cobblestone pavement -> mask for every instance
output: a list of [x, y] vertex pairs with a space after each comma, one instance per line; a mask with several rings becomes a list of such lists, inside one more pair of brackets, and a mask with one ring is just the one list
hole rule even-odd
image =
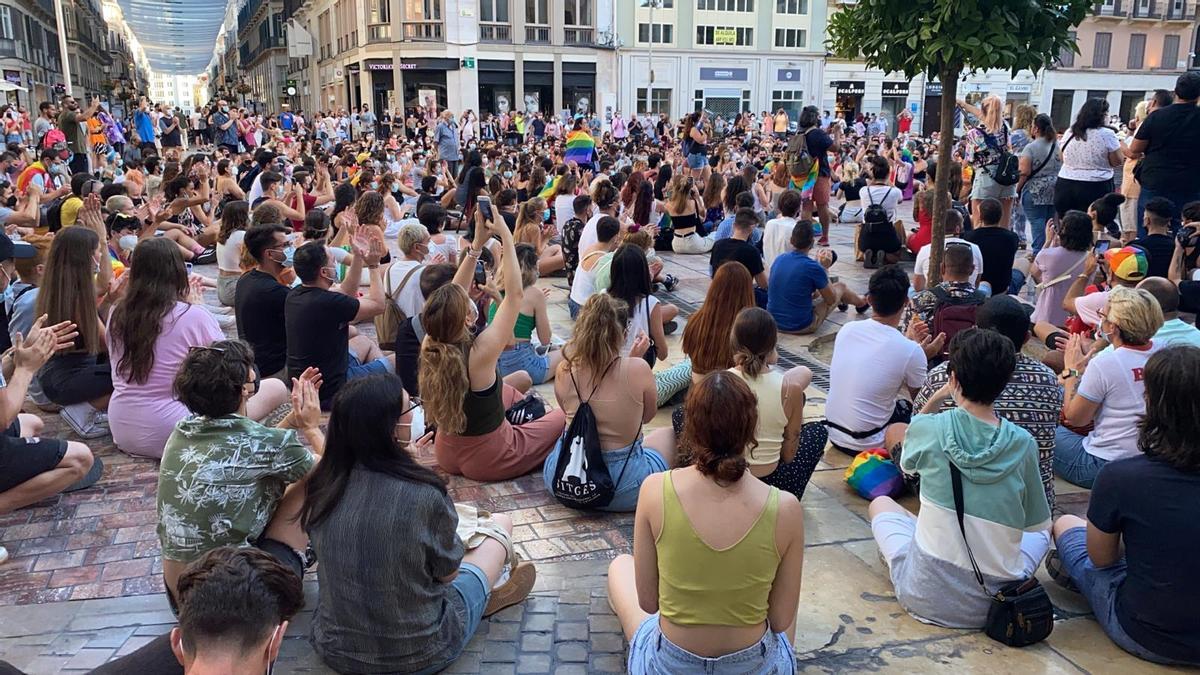
[[[174, 622], [162, 592], [155, 509], [156, 463], [122, 455], [107, 438], [89, 443], [106, 464], [98, 487], [49, 500], [0, 518], [0, 540], [14, 556], [0, 568], [0, 658], [30, 673], [82, 672], [138, 648], [171, 628]], [[1022, 650], [1006, 649], [974, 631], [956, 631], [922, 624], [910, 618], [896, 602], [886, 569], [879, 559], [866, 516], [866, 502], [846, 490], [842, 474], [850, 459], [832, 451], [821, 462], [803, 499], [806, 521], [806, 557], [796, 645], [799, 665], [804, 672], [1147, 672], [1160, 669], [1134, 659], [1112, 646], [1089, 616], [1080, 598], [1048, 585], [1061, 617], [1047, 642]], [[448, 478], [452, 498], [513, 516], [517, 550], [538, 565], [539, 579], [531, 600], [485, 620], [463, 656], [448, 673], [605, 673], [622, 671], [625, 644], [605, 598], [605, 573], [609, 558], [631, 549], [632, 515], [585, 515], [554, 504], [536, 474], [496, 484], [483, 484], [457, 477]], [[807, 364], [815, 370], [806, 413], [809, 420], [822, 418], [827, 373], [819, 359], [842, 324], [865, 317], [836, 312], [815, 336], [781, 336], [781, 358], [786, 365]], [[306, 582], [307, 608], [289, 628], [276, 673], [330, 673], [313, 653], [306, 639], [315, 602], [316, 580]], [[667, 256], [667, 267], [684, 281], [672, 298], [687, 313], [702, 301], [707, 284], [707, 257]], [[865, 291], [868, 272], [852, 262], [850, 229], [838, 225], [831, 235], [841, 258], [832, 271], [853, 288]], [[551, 318], [558, 336], [569, 335], [565, 283], [560, 277], [539, 282], [550, 290]], [[1086, 509], [1087, 492], [1058, 481], [1060, 507], [1077, 514]], [[57, 415], [44, 414], [48, 436], [65, 437], [70, 433]], [[660, 367], [669, 367], [681, 359], [678, 333], [668, 339], [670, 354]], [[669, 409], [663, 409], [648, 428], [668, 425]], [[539, 390], [552, 402], [552, 388], [544, 384]], [[903, 503], [916, 510], [915, 499]]]

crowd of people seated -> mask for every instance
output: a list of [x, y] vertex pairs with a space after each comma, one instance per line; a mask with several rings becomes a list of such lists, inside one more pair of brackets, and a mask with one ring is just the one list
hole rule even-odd
[[[286, 134], [240, 154], [237, 138], [165, 163], [156, 186], [47, 169], [65, 160], [56, 149], [16, 189], [0, 244], [7, 344], [0, 362], [0, 514], [101, 481], [104, 466], [84, 442], [110, 435], [118, 451], [158, 461], [157, 509], [164, 587], [181, 626], [123, 662], [141, 672], [207, 672], [230, 660], [272, 662], [300, 605], [299, 582], [317, 563], [318, 593], [309, 638], [320, 659], [339, 672], [438, 672], [456, 661], [485, 617], [526, 599], [537, 570], [514, 551], [512, 519], [453, 501], [448, 476], [495, 483], [541, 471], [546, 491], [571, 507], [563, 489], [604, 494], [594, 510], [635, 513], [632, 552], [611, 562], [608, 597], [628, 641], [630, 672], [791, 672], [805, 542], [802, 498], [819, 461], [883, 448], [918, 499], [917, 514], [887, 496], [870, 502], [869, 523], [902, 607], [919, 620], [960, 629], [984, 626], [993, 589], [1031, 577], [1044, 564], [1056, 581], [1083, 594], [1104, 630], [1121, 648], [1152, 662], [1200, 665], [1200, 636], [1186, 609], [1200, 588], [1189, 573], [1198, 529], [1183, 507], [1200, 493], [1194, 384], [1200, 363], [1200, 332], [1189, 320], [1200, 304], [1200, 196], [1163, 177], [1165, 167], [1200, 169], [1162, 134], [1200, 145], [1200, 75], [1181, 76], [1174, 102], [1148, 114], [1129, 145], [1095, 119], [1099, 104], [1087, 103], [1061, 142], [1048, 117], [1023, 110], [1017, 135], [994, 98], [962, 109], [979, 120], [955, 147], [949, 211], [933, 212], [936, 168], [928, 139], [857, 134], [811, 105], [800, 114], [798, 134], [721, 123], [699, 110], [647, 140], [596, 133], [582, 117], [566, 125], [571, 142], [537, 133], [464, 141], [453, 114], [440, 116], [427, 135], [367, 128], [347, 139]], [[805, 419], [812, 371], [784, 360], [779, 341], [836, 331], [823, 419]], [[663, 252], [710, 276], [699, 308], [685, 317], [676, 289], [697, 282], [667, 274]], [[1093, 490], [1085, 520], [1056, 511], [1055, 479]], [[1146, 163], [1136, 211], [1111, 181], [1125, 158]], [[59, 413], [79, 441], [42, 438], [43, 420], [21, 411], [29, 404]], [[1019, 152], [1022, 196], [992, 175], [1000, 147]], [[854, 228], [855, 251], [839, 258], [830, 245], [830, 228]], [[873, 272], [862, 289], [834, 273], [860, 263]], [[799, 143], [813, 159], [808, 176], [791, 175]], [[945, 226], [944, 250], [930, 251], [935, 222]], [[900, 219], [905, 200], [916, 202], [915, 223]], [[665, 407], [673, 423], [646, 429]], [[40, 209], [59, 197], [53, 224]], [[551, 312], [564, 299], [570, 322]]]

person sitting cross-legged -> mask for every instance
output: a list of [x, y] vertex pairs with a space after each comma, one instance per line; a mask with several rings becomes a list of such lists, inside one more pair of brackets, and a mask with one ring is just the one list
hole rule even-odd
[[[920, 514], [915, 516], [888, 497], [875, 498], [869, 508], [873, 535], [885, 560], [900, 604], [911, 614], [925, 622], [956, 628], [982, 628], [988, 616], [993, 593], [1008, 582], [1032, 577], [1049, 548], [1050, 510], [1040, 481], [1035, 440], [1027, 431], [998, 415], [993, 404], [1011, 379], [1017, 361], [1011, 340], [994, 331], [971, 328], [957, 334], [951, 344], [947, 383], [932, 396], [907, 428], [900, 468], [906, 473], [920, 476]], [[953, 485], [960, 480], [966, 521], [956, 513]], [[945, 399], [953, 397], [959, 407], [935, 414]], [[985, 589], [976, 578], [982, 573]]]
[[786, 333], [811, 334], [819, 329], [834, 307], [843, 310], [852, 303], [860, 315], [870, 307], [867, 302], [840, 282], [830, 282], [827, 271], [836, 259], [831, 249], [822, 250], [815, 260], [809, 255], [815, 240], [811, 221], [803, 220], [796, 223], [791, 232], [791, 250], [777, 257], [771, 268], [772, 291], [765, 306], [779, 324], [779, 330]]
[[[163, 555], [163, 576], [169, 599], [176, 601], [179, 577], [187, 566], [208, 551], [222, 546], [259, 547], [301, 577], [304, 570], [304, 554], [309, 540], [295, 520], [303, 502], [303, 481], [323, 451], [324, 437], [319, 429], [320, 413], [317, 389], [321, 375], [312, 368], [295, 381], [291, 397], [293, 409], [276, 428], [267, 427], [247, 417], [247, 403], [261, 385], [249, 346], [238, 340], [227, 340], [191, 349], [174, 379], [174, 393], [191, 414], [177, 423], [164, 448], [157, 488], [158, 535]], [[304, 447], [293, 429], [298, 430], [313, 450]]]
[[909, 284], [905, 271], [893, 265], [875, 271], [869, 280], [867, 298], [874, 313], [870, 320], [849, 323], [840, 330], [834, 346], [826, 413], [830, 439], [834, 448], [851, 455], [870, 448], [891, 447], [902, 438], [903, 433], [890, 428], [911, 419], [912, 404], [901, 394], [914, 395], [925, 382], [929, 358], [940, 353], [945, 342], [945, 335], [933, 336], [924, 321], [913, 320], [904, 334], [898, 329], [907, 300]]
[[758, 418], [754, 393], [739, 375], [717, 370], [689, 390], [682, 447], [692, 456], [692, 466], [649, 476], [642, 485], [634, 527], [633, 555], [619, 555], [608, 568], [608, 599], [629, 642], [628, 671], [633, 675], [707, 672], [794, 673], [793, 642], [804, 554], [804, 516], [796, 496], [764, 483], [752, 474], [746, 456], [754, 447]]
[[[945, 332], [949, 341], [959, 329], [973, 325], [976, 309], [987, 299], [988, 295], [976, 289], [971, 280], [975, 270], [972, 249], [966, 244], [956, 244], [946, 247], [941, 266], [942, 282], [917, 293], [912, 297], [902, 326], [906, 328], [916, 318], [930, 326], [931, 331]], [[940, 362], [945, 355], [944, 351], [933, 358]]]
[[1155, 663], [1200, 666], [1200, 627], [1195, 620], [1195, 608], [1200, 599], [1200, 582], [1193, 571], [1200, 539], [1200, 523], [1190, 507], [1200, 501], [1200, 399], [1196, 395], [1200, 365], [1200, 348], [1184, 345], [1167, 347], [1149, 358], [1144, 369], [1146, 411], [1138, 426], [1138, 455], [1105, 463], [1093, 484], [1086, 520], [1068, 514], [1054, 522], [1055, 547], [1045, 567], [1059, 583], [1084, 595], [1100, 626], [1115, 644], [1133, 655]]
[[[38, 370], [58, 350], [72, 348], [76, 336], [74, 324], [67, 322], [53, 327], [44, 327], [47, 317], [43, 315], [34, 321], [24, 338], [20, 333], [14, 334], [14, 347], [0, 358], [0, 424], [6, 425], [0, 435], [0, 516], [64, 491], [73, 491], [89, 487], [100, 478], [103, 466], [86, 445], [80, 442], [38, 437], [44, 425], [36, 415], [20, 413], [28, 387]], [[0, 564], [9, 558], [7, 550], [0, 545]]]

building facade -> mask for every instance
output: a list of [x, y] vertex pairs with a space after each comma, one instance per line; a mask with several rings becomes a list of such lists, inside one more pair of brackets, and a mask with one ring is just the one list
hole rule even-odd
[[727, 116], [742, 111], [788, 110], [793, 119], [804, 105], [819, 104], [824, 57], [825, 3], [819, 0], [626, 0], [618, 4], [617, 21], [619, 76], [619, 108], [625, 113], [666, 113], [675, 117], [699, 108]]
[[1118, 114], [1124, 120], [1130, 119], [1137, 104], [1153, 89], [1172, 89], [1178, 76], [1190, 67], [1195, 54], [1191, 52], [1196, 41], [1197, 0], [1100, 0], [1092, 15], [1077, 28], [1076, 35], [1079, 54], [1064, 54], [1057, 65], [1044, 73], [1039, 109], [1050, 114], [1057, 128], [1066, 128], [1085, 99], [1095, 97], [1106, 98], [1111, 114]]
[[606, 112], [617, 105], [614, 22], [615, 0], [303, 0], [295, 12], [294, 22], [312, 36], [313, 55], [292, 59], [291, 77], [297, 85], [296, 105], [305, 110], [349, 108], [364, 104], [393, 111], [421, 106], [455, 111], [498, 112], [520, 108], [548, 112], [567, 110]]
[[102, 94], [102, 84], [107, 78], [107, 71], [111, 64], [111, 57], [107, 46], [108, 30], [99, 0], [62, 0], [63, 17], [67, 35], [68, 56], [74, 95], [82, 100], [86, 95], [98, 96]]
[[3, 0], [0, 4], [0, 73], [5, 81], [26, 88], [26, 92], [16, 91], [6, 92], [3, 102], [35, 110], [40, 101], [55, 98], [55, 85], [62, 85], [62, 65], [52, 0]]
[[195, 110], [201, 103], [197, 101], [198, 76], [192, 75], [179, 75], [154, 72], [151, 76], [150, 97], [152, 101], [177, 108], [188, 114]]
[[243, 84], [250, 86], [248, 92], [242, 91], [247, 107], [268, 112], [277, 112], [284, 97], [283, 91], [288, 71], [287, 47], [284, 26], [286, 19], [283, 0], [249, 0], [240, 6], [237, 17], [237, 41], [238, 61]]

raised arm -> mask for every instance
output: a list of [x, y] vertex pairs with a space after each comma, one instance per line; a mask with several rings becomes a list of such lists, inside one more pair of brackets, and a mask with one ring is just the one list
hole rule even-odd
[[504, 285], [504, 296], [499, 305], [492, 321], [475, 340], [471, 355], [473, 362], [477, 357], [482, 364], [494, 364], [502, 351], [511, 340], [523, 297], [522, 278], [515, 250], [515, 245], [512, 234], [503, 221], [494, 211], [494, 219], [488, 224], [492, 234], [499, 236], [503, 247], [503, 251], [500, 262]]

